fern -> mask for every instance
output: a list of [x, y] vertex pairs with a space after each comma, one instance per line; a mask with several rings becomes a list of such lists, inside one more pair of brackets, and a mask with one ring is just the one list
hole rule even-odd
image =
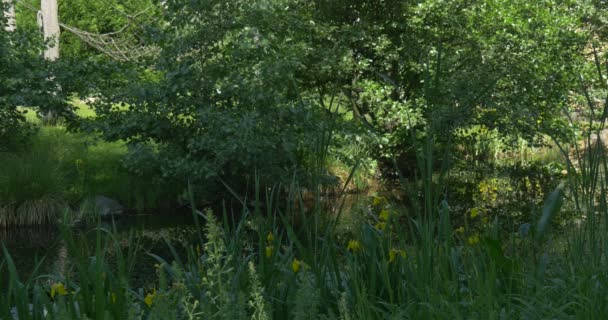
[[254, 266], [253, 262], [249, 262], [249, 270], [251, 281], [251, 291], [250, 296], [249, 305], [253, 310], [252, 320], [267, 320], [271, 318], [268, 315], [267, 308], [264, 300], [263, 293], [263, 289], [261, 285]]
[[315, 280], [313, 276], [308, 273], [304, 272], [298, 276], [298, 281], [299, 285], [296, 293], [295, 302], [295, 306], [292, 312], [292, 319], [297, 320], [314, 320], [319, 318], [320, 296], [320, 290], [315, 287]]

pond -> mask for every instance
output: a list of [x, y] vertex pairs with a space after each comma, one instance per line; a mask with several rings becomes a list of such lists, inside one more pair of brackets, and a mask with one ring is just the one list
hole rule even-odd
[[[180, 211], [135, 215], [125, 215], [112, 222], [103, 222], [99, 228], [72, 229], [72, 234], [78, 247], [86, 250], [86, 257], [95, 256], [96, 237], [100, 229], [102, 236], [115, 240], [104, 253], [106, 261], [112, 266], [116, 260], [117, 246], [125, 256], [127, 251], [136, 245], [138, 249], [134, 267], [130, 274], [130, 284], [133, 289], [146, 288], [157, 281], [155, 264], [159, 262], [149, 254], [157, 255], [170, 263], [174, 260], [174, 254], [167, 244], [169, 242], [180, 258], [186, 258], [186, 248], [200, 241], [199, 234], [191, 210], [181, 210]], [[70, 255], [66, 243], [58, 228], [39, 228], [12, 228], [0, 229], [0, 241], [7, 249], [16, 266], [22, 281], [30, 276], [39, 261], [41, 265], [36, 275], [54, 275], [59, 274], [68, 275], [70, 270]], [[367, 199], [367, 193], [345, 194], [342, 210], [348, 212]], [[339, 199], [331, 199], [332, 206], [322, 209], [328, 214], [334, 214], [340, 205]], [[342, 216], [342, 224], [345, 229], [354, 222], [350, 214]], [[6, 275], [0, 275], [0, 290], [6, 287]]]
[[[173, 255], [166, 243], [165, 238], [181, 253], [186, 244], [193, 243], [197, 238], [197, 232], [192, 214], [188, 211], [159, 214], [135, 215], [129, 215], [116, 220], [113, 225], [111, 222], [102, 223], [101, 228], [114, 231], [112, 235], [125, 255], [130, 246], [137, 245], [139, 248], [134, 268], [131, 273], [131, 287], [136, 288], [144, 287], [156, 277], [154, 265], [157, 261], [146, 253], [151, 253], [161, 257], [169, 262], [173, 260]], [[0, 241], [8, 250], [16, 266], [22, 280], [30, 276], [36, 265], [41, 261], [40, 269], [36, 274], [50, 274], [63, 273], [69, 269], [68, 262], [68, 250], [59, 229], [54, 228], [13, 228], [0, 230]], [[84, 248], [89, 248], [89, 255], [93, 256], [98, 228], [88, 228], [81, 230], [74, 230], [73, 235], [76, 243]], [[110, 245], [111, 249], [106, 251], [107, 259], [111, 264], [116, 255], [116, 246]], [[0, 287], [4, 287], [6, 282], [3, 277]]]

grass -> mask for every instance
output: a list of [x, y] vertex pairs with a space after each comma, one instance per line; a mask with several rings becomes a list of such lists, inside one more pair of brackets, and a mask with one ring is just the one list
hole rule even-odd
[[[127, 171], [121, 163], [128, 151], [126, 144], [122, 142], [105, 142], [90, 134], [67, 132], [63, 126], [41, 126], [37, 134], [32, 138], [31, 145], [23, 151], [0, 154], [0, 225], [25, 225], [54, 223], [67, 206], [77, 209], [82, 201], [87, 197], [100, 194], [113, 198], [130, 208], [141, 210], [157, 208], [172, 201], [175, 191], [171, 190], [161, 190], [161, 186], [155, 181], [153, 176], [138, 176]], [[80, 116], [92, 116], [92, 111], [82, 105], [78, 110]], [[26, 115], [30, 121], [40, 124], [39, 120], [31, 111]]]

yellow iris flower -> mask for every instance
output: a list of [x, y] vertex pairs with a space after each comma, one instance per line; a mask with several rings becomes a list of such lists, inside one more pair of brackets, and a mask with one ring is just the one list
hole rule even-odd
[[51, 293], [50, 291], [51, 298], [53, 298], [57, 295], [67, 295], [67, 291], [63, 283], [58, 282], [60, 283], [56, 283], [51, 286]]
[[300, 261], [297, 259], [295, 257], [292, 263], [292, 269], [294, 273], [298, 273], [300, 269], [301, 265], [301, 261]]
[[358, 251], [361, 249], [361, 245], [359, 241], [355, 240], [351, 240], [348, 242], [347, 249], [347, 250], [354, 251], [352, 252]]
[[479, 243], [480, 239], [479, 235], [471, 235], [467, 240], [468, 244], [471, 245], [475, 245]]
[[151, 307], [154, 302], [154, 299], [156, 294], [156, 290], [154, 289], [152, 292], [147, 295], [146, 296], [144, 299], [144, 303], [149, 307]]
[[379, 217], [382, 221], [387, 221], [389, 218], [389, 211], [385, 209], [384, 209], [380, 212]]
[[394, 248], [389, 251], [389, 263], [390, 263], [394, 262], [397, 257], [401, 257], [404, 258], [406, 257], [406, 253], [404, 250], [396, 249], [395, 250]]

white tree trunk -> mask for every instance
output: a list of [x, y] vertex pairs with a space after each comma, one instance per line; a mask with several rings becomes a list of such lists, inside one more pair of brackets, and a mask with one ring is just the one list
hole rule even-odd
[[44, 53], [44, 57], [49, 60], [55, 60], [59, 58], [59, 40], [60, 32], [58, 16], [58, 5], [57, 0], [41, 0], [42, 21], [43, 25], [44, 38], [50, 42], [46, 49]]
[[6, 31], [14, 31], [16, 28], [15, 11], [14, 2], [11, 0], [1, 0], [4, 2], [5, 6], [5, 10], [4, 14], [7, 19], [7, 24], [5, 27]]

